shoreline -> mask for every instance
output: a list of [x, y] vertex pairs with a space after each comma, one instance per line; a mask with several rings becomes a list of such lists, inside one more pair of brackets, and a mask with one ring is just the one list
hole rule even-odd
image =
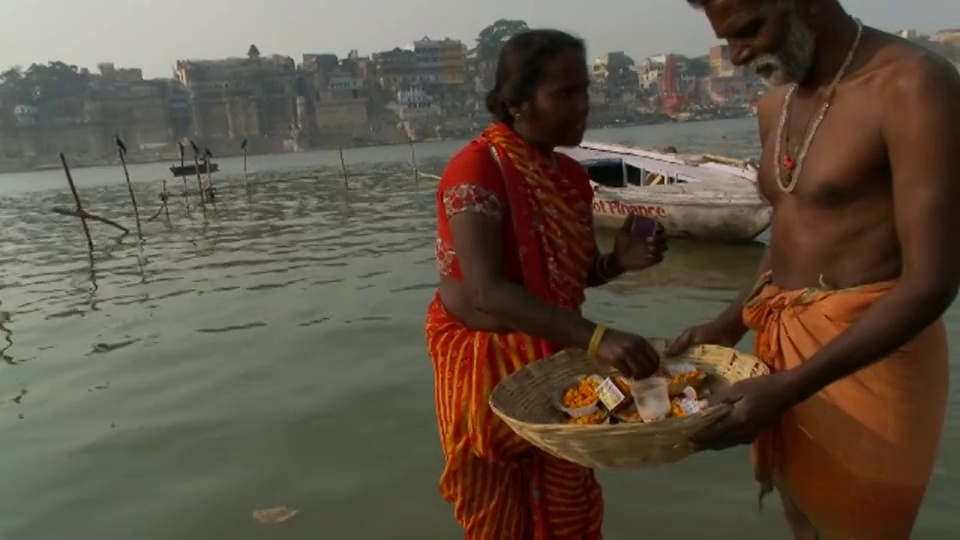
[[[639, 121], [616, 123], [597, 123], [587, 128], [591, 130], [622, 129], [635, 127], [706, 122], [750, 118], [749, 114], [706, 118], [694, 118], [687, 120], [655, 121]], [[57, 156], [51, 156], [36, 164], [21, 163], [0, 163], [0, 175], [62, 170]], [[246, 153], [248, 157], [271, 155], [299, 154], [309, 152], [397, 146], [406, 146], [410, 143], [380, 143], [372, 142], [368, 144], [355, 144], [341, 147], [335, 146], [319, 146], [282, 152]], [[99, 159], [78, 160], [67, 155], [67, 159], [71, 169], [79, 169], [120, 166], [120, 160], [115, 157]], [[139, 165], [165, 163], [174, 166], [179, 164], [179, 155], [157, 157], [129, 154], [126, 159], [127, 165]], [[413, 144], [419, 144], [467, 140], [471, 137], [449, 137], [447, 138], [434, 138], [415, 140]], [[231, 153], [220, 153], [216, 158], [238, 158], [244, 156], [241, 151]]]

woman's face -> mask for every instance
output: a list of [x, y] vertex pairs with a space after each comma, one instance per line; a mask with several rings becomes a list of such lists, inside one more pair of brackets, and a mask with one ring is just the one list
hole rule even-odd
[[589, 98], [588, 94], [589, 78], [585, 56], [575, 49], [571, 49], [557, 56], [548, 67], [544, 79], [537, 89], [532, 103], [527, 104], [521, 116], [521, 121], [532, 136], [545, 143], [555, 146], [576, 146], [583, 140], [589, 109]]

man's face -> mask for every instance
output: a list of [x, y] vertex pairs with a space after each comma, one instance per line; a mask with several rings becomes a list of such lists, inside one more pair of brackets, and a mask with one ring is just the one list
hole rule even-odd
[[734, 65], [743, 66], [754, 72], [770, 87], [801, 81], [810, 69], [813, 57], [816, 35], [802, 17], [798, 9], [799, 0], [713, 0], [704, 10], [718, 37], [727, 41], [730, 47], [731, 61]]

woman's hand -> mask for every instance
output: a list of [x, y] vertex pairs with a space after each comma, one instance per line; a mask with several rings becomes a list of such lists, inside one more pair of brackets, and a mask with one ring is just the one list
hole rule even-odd
[[[625, 220], [623, 225], [616, 235], [612, 255], [615, 259], [617, 266], [623, 271], [639, 271], [661, 263], [667, 250], [667, 244], [663, 229], [658, 223], [651, 224], [649, 218], [641, 218], [631, 213]], [[652, 231], [639, 231], [634, 228], [649, 227]]]
[[601, 340], [597, 354], [600, 360], [613, 366], [627, 378], [640, 379], [651, 376], [659, 369], [660, 361], [659, 355], [653, 347], [642, 337], [624, 332], [608, 329]]

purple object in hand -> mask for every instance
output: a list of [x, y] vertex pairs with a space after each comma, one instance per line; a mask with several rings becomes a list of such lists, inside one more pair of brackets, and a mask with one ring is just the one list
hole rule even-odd
[[636, 217], [632, 227], [632, 232], [637, 235], [644, 237], [649, 237], [654, 236], [659, 226], [657, 220], [647, 217]]

